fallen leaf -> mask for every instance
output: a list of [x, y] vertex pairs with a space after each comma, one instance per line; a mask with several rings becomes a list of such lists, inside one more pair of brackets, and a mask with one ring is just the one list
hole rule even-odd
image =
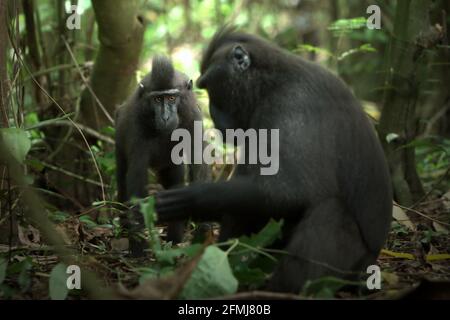
[[170, 276], [162, 278], [150, 279], [144, 282], [140, 285], [131, 290], [126, 289], [123, 285], [119, 283], [116, 292], [116, 296], [118, 299], [141, 300], [149, 300], [156, 299], [161, 300], [176, 299], [182, 290], [185, 284], [189, 279], [192, 273], [196, 268], [203, 255], [205, 249], [204, 247], [198, 255], [179, 268]]
[[[399, 258], [411, 260], [416, 260], [416, 257], [412, 254], [408, 253], [396, 252], [385, 249], [382, 249], [380, 253], [389, 256], [397, 258]], [[450, 254], [429, 254], [427, 255], [426, 256], [426, 261], [430, 261], [449, 260], [450, 258]]]
[[383, 281], [385, 281], [388, 285], [393, 286], [397, 285], [399, 282], [399, 277], [395, 273], [385, 272], [381, 272], [381, 274]]
[[446, 210], [450, 210], [450, 189], [448, 192], [444, 194], [442, 198], [443, 198], [443, 203]]
[[23, 227], [19, 225], [18, 226], [18, 237], [21, 243], [25, 245], [32, 246], [38, 245], [40, 242], [40, 234], [39, 230], [30, 225]]
[[396, 252], [385, 249], [382, 249], [381, 252], [381, 254], [383, 254], [397, 258], [401, 258], [411, 260], [415, 260], [415, 256], [409, 253]]
[[112, 251], [114, 251], [119, 252], [128, 250], [129, 246], [129, 242], [128, 238], [121, 238], [119, 239], [112, 239], [111, 241], [111, 245]]
[[446, 234], [448, 233], [448, 229], [444, 226], [441, 224], [437, 222], [433, 221], [432, 224], [434, 228], [437, 232], [441, 232]]
[[429, 261], [436, 261], [449, 260], [450, 258], [450, 254], [430, 254], [426, 256], [426, 260]]
[[402, 208], [398, 207], [396, 203], [394, 201], [393, 211], [392, 215], [394, 219], [398, 221], [401, 224], [405, 226], [409, 229], [413, 231], [417, 230], [416, 229], [415, 226], [411, 221], [404, 210]]

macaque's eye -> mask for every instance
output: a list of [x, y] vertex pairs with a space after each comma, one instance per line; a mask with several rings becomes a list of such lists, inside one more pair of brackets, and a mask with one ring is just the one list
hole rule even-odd
[[170, 101], [174, 101], [175, 100], [175, 96], [169, 96], [168, 99]]
[[155, 96], [154, 101], [159, 103], [160, 101], [161, 103], [161, 98], [160, 97], [156, 97]]

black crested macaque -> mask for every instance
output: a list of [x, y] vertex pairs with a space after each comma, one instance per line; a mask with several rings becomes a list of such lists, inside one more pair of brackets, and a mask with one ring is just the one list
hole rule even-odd
[[[194, 121], [202, 121], [202, 116], [194, 93], [192, 89], [192, 81], [186, 75], [175, 70], [170, 60], [163, 56], [158, 56], [153, 59], [151, 72], [141, 82], [135, 93], [118, 110], [116, 114], [116, 152], [118, 200], [124, 203], [133, 197], [142, 198], [148, 196], [148, 168], [154, 170], [161, 185], [166, 189], [184, 185], [185, 169], [183, 164], [175, 165], [171, 159], [171, 151], [176, 142], [171, 142], [171, 133], [178, 128], [185, 128], [193, 135]], [[145, 245], [145, 240], [135, 238], [136, 233], [143, 229], [143, 220], [141, 214], [134, 212], [134, 218], [128, 220], [125, 225], [130, 234], [130, 249], [133, 256], [142, 256]], [[186, 222], [182, 219], [169, 222], [167, 234], [167, 239], [175, 243], [181, 243]], [[207, 166], [191, 164], [189, 168], [189, 181], [207, 179]]]
[[260, 175], [261, 165], [238, 164], [232, 179], [218, 183], [206, 183], [160, 192], [156, 197], [156, 210], [161, 220], [167, 220], [191, 217], [195, 220], [219, 220], [221, 224], [220, 241], [245, 234], [256, 233], [272, 218], [284, 220], [281, 248], [290, 253], [281, 258], [268, 284], [268, 290], [299, 293], [306, 281], [325, 276], [348, 278], [366, 272], [367, 265], [374, 264], [387, 236], [391, 221], [392, 199], [391, 182], [383, 152], [374, 130], [357, 100], [343, 82], [324, 68], [281, 49], [258, 37], [240, 32], [232, 28], [224, 28], [214, 36], [203, 56], [201, 66], [201, 77], [197, 80], [198, 87], [207, 89], [210, 100], [210, 113], [216, 127], [222, 132], [226, 129], [279, 129], [279, 172], [274, 175]]

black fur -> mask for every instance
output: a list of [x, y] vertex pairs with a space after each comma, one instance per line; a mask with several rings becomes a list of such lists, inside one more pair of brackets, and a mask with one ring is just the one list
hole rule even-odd
[[157, 56], [153, 58], [152, 65], [151, 79], [152, 90], [155, 91], [167, 90], [173, 88], [173, 82], [175, 74], [174, 68], [170, 60], [165, 56]]
[[204, 54], [198, 86], [207, 89], [210, 100], [210, 112], [216, 127], [222, 130], [230, 128], [280, 129], [280, 161], [278, 174], [271, 176], [260, 175], [260, 165], [239, 165], [230, 181], [218, 183], [207, 183], [158, 193], [156, 206], [157, 212], [167, 220], [190, 216], [199, 220], [221, 220], [221, 240], [256, 232], [272, 218], [285, 220], [281, 248], [290, 252], [279, 263], [268, 286], [271, 291], [299, 292], [307, 280], [330, 275], [353, 279], [355, 274], [364, 273], [367, 265], [375, 263], [380, 250], [384, 243], [390, 226], [392, 203], [391, 185], [385, 158], [374, 130], [358, 102], [344, 83], [324, 68], [283, 50], [258, 37], [226, 28], [216, 34]]
[[[192, 82], [186, 75], [174, 70], [169, 58], [159, 56], [153, 60], [152, 72], [145, 77], [139, 85], [136, 91], [116, 113], [116, 151], [118, 198], [119, 202], [126, 202], [133, 197], [142, 198], [148, 195], [147, 188], [148, 178], [147, 171], [149, 167], [155, 171], [159, 181], [165, 189], [184, 185], [185, 169], [183, 165], [174, 165], [171, 160], [171, 150], [176, 143], [170, 140], [173, 129], [184, 128], [193, 133], [194, 121], [201, 121], [202, 118], [195, 95], [192, 90]], [[125, 225], [130, 234], [130, 248], [133, 255], [138, 256], [143, 254], [145, 242], [135, 239], [134, 235], [142, 230], [143, 224], [141, 213], [136, 213], [134, 218], [128, 220]], [[168, 234], [168, 240], [178, 243], [182, 240], [185, 223], [181, 220], [169, 223]], [[161, 109], [165, 107], [164, 96], [170, 89], [179, 89], [179, 95], [170, 107], [170, 116], [167, 121], [161, 120]], [[190, 165], [189, 170], [189, 176], [191, 181], [208, 178], [208, 170], [206, 165]], [[156, 91], [161, 91], [161, 102], [157, 103], [152, 95]]]

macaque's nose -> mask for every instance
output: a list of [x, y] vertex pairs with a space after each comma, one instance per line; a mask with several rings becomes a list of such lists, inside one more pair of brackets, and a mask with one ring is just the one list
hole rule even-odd
[[170, 109], [168, 105], [164, 104], [163, 108], [162, 109], [162, 117], [163, 121], [167, 122], [169, 120], [170, 116]]

